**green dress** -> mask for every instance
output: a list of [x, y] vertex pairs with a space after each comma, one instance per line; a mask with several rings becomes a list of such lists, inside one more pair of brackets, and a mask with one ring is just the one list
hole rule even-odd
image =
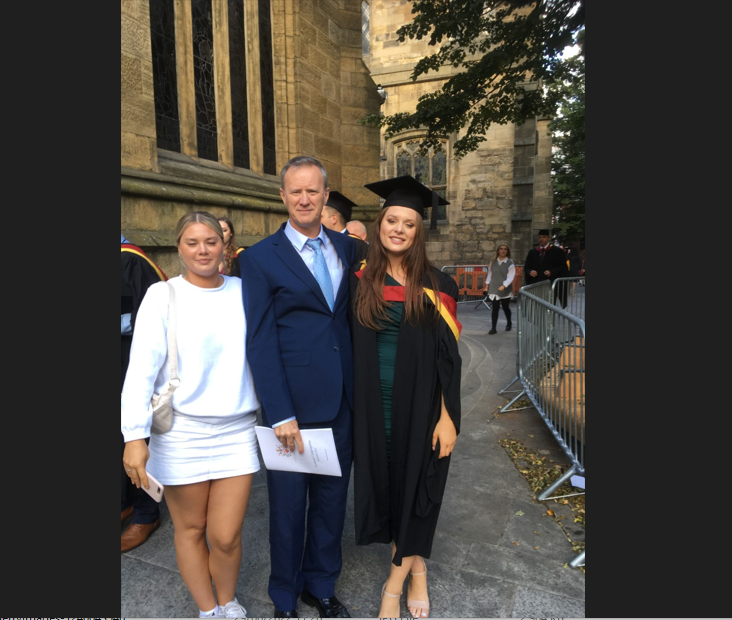
[[[390, 460], [391, 453], [392, 401], [393, 382], [398, 339], [402, 314], [404, 306], [403, 302], [391, 302], [391, 307], [385, 308], [390, 320], [383, 324], [384, 328], [376, 332], [384, 418], [387, 446], [387, 456]], [[386, 274], [385, 286], [401, 286], [398, 281]]]
[[[458, 347], [459, 326], [454, 321], [459, 289], [452, 277], [434, 268], [432, 272], [443, 300], [451, 299], [452, 312], [445, 307], [438, 317], [433, 301], [424, 300], [425, 320], [410, 325], [403, 315], [397, 324], [396, 317], [392, 328], [399, 327], [398, 348], [384, 343], [381, 353], [377, 336], [388, 340], [388, 333], [366, 327], [353, 317], [352, 325], [354, 370], [353, 454], [354, 458], [354, 508], [356, 544], [396, 543], [396, 554], [391, 562], [401, 567], [402, 558], [413, 555], [429, 558], [446, 485], [451, 455], [441, 459], [432, 449], [432, 438], [442, 410], [442, 398], [458, 433], [460, 429], [460, 397], [461, 359]], [[388, 407], [381, 390], [390, 392], [391, 452], [388, 457], [384, 410]], [[386, 359], [386, 349], [395, 354], [393, 375], [381, 367], [381, 359]], [[433, 284], [425, 273], [424, 288], [432, 288]], [[395, 289], [396, 285], [390, 280], [385, 283]]]

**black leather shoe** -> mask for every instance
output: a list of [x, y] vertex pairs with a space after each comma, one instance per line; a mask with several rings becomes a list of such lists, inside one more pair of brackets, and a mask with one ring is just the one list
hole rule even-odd
[[488, 333], [492, 335], [492, 334], [496, 334], [498, 332], [494, 329], [490, 329]]
[[318, 608], [319, 617], [328, 618], [346, 618], [351, 616], [336, 596], [325, 598], [316, 598], [305, 588], [301, 595], [302, 601], [309, 606]]
[[292, 610], [284, 611], [276, 609], [275, 608], [273, 616], [275, 618], [298, 618], [297, 610]]
[[511, 331], [512, 327], [512, 325], [510, 324], [508, 324], [505, 329], [507, 331]]

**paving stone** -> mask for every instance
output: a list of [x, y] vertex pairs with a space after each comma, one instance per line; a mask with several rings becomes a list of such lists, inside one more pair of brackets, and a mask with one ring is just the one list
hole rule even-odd
[[564, 566], [565, 562], [561, 559], [548, 558], [520, 547], [511, 548], [474, 542], [463, 565], [464, 570], [471, 570], [481, 574], [493, 576], [522, 585], [529, 584], [543, 590], [582, 600], [584, 600], [585, 586], [585, 575], [580, 570]]
[[585, 607], [584, 600], [579, 600], [527, 587], [518, 587], [516, 594], [512, 616], [516, 618], [585, 618]]
[[[540, 555], [556, 559], [562, 562], [571, 560], [574, 555], [571, 545], [560, 525], [551, 517], [544, 517], [547, 508], [541, 503], [533, 503], [522, 500], [515, 500], [512, 505], [504, 536], [498, 545], [504, 547], [515, 546], [516, 542], [528, 553], [533, 552]], [[515, 513], [524, 513], [519, 515]]]
[[[584, 541], [584, 528], [574, 523], [570, 507], [553, 501], [539, 502], [498, 440], [507, 436], [521, 441], [525, 446], [564, 465], [568, 461], [535, 409], [494, 414], [515, 395], [498, 393], [516, 377], [516, 331], [488, 335], [491, 315], [461, 303], [457, 309], [464, 336], [460, 343], [464, 372], [463, 393], [464, 415], [460, 436], [451, 460], [450, 473], [428, 567], [428, 582], [432, 618], [584, 617], [585, 573], [563, 565], [575, 557], [564, 530]], [[198, 610], [178, 571], [173, 540], [174, 531], [165, 502], [161, 504], [161, 527], [141, 546], [121, 557], [121, 616], [137, 618], [174, 617], [197, 617]], [[353, 506], [353, 477], [351, 473], [342, 543], [343, 567], [335, 592], [353, 617], [373, 618], [379, 612], [381, 588], [390, 570], [390, 544], [356, 545]], [[265, 468], [255, 476], [242, 533], [243, 558], [236, 593], [250, 617], [271, 617], [273, 606], [267, 592], [269, 576], [269, 510]], [[298, 601], [298, 615], [313, 618], [316, 610]], [[562, 519], [561, 524], [545, 513], [548, 506]], [[406, 586], [400, 611], [407, 618]]]
[[144, 618], [192, 618], [198, 616], [198, 608], [192, 598], [179, 573], [151, 563], [123, 555], [121, 567], [122, 594], [121, 601], [121, 617]]

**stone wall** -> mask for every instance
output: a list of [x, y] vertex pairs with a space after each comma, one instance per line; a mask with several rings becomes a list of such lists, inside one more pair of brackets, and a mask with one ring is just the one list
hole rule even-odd
[[[363, 184], [395, 176], [394, 146], [401, 138], [420, 137], [417, 130], [386, 142], [378, 129], [360, 124], [365, 115], [413, 110], [420, 96], [438, 89], [453, 69], [447, 67], [412, 82], [409, 76], [419, 58], [434, 51], [425, 40], [397, 42], [396, 29], [411, 19], [411, 3], [406, 0], [371, 0], [370, 55], [361, 57], [361, 0], [272, 0], [272, 12], [277, 170], [293, 156], [304, 154], [319, 158], [329, 172], [330, 186], [357, 202], [352, 216], [369, 225], [379, 211], [379, 201]], [[186, 139], [181, 154], [157, 149], [148, 0], [126, 0], [121, 3], [121, 164], [122, 176], [121, 227], [124, 234], [148, 252], [170, 276], [181, 272], [172, 236], [178, 218], [189, 211], [203, 209], [231, 218], [240, 244], [248, 246], [274, 231], [288, 217], [278, 193], [279, 177], [261, 172], [261, 158], [253, 153], [251, 171], [234, 167], [224, 151], [219, 162], [199, 160]], [[460, 134], [451, 135], [448, 146], [447, 220], [428, 233], [428, 254], [437, 265], [485, 264], [493, 257], [498, 243], [509, 243], [514, 260], [520, 264], [536, 239], [536, 231], [551, 224], [550, 139], [546, 120], [531, 119], [521, 126], [501, 125], [491, 127], [479, 149], [459, 160], [452, 157], [451, 146]], [[256, 45], [248, 40], [247, 67], [258, 81]], [[246, 3], [247, 17], [252, 24], [258, 2]], [[191, 59], [181, 55], [181, 76], [190, 71]], [[261, 140], [252, 129], [252, 149], [261, 148]], [[182, 127], [182, 136], [195, 136], [195, 127]], [[375, 84], [381, 84], [387, 94], [386, 102], [378, 95]], [[257, 103], [256, 93], [249, 93], [250, 106]], [[175, 0], [179, 13], [186, 2]]]
[[[447, 147], [448, 170], [447, 199], [451, 203], [447, 208], [447, 221], [439, 224], [437, 231], [428, 231], [428, 254], [436, 266], [486, 264], [494, 257], [498, 244], [509, 243], [515, 263], [522, 264], [528, 250], [534, 242], [538, 229], [551, 225], [551, 191], [550, 168], [551, 143], [544, 120], [528, 119], [526, 123], [516, 127], [512, 124], [491, 126], [478, 149], [459, 160], [452, 156], [451, 146], [462, 134], [451, 135]], [[371, 0], [370, 39], [370, 54], [364, 58], [375, 83], [381, 85], [387, 94], [381, 110], [385, 115], [414, 111], [421, 96], [439, 89], [455, 70], [451, 67], [443, 67], [437, 72], [429, 72], [412, 82], [410, 75], [418, 59], [437, 51], [435, 47], [430, 47], [426, 39], [398, 42], [397, 29], [412, 20], [411, 3], [407, 0]], [[412, 130], [387, 141], [381, 136], [381, 179], [396, 176], [395, 145], [402, 139], [420, 137], [420, 131]]]
[[149, 5], [146, 0], [125, 0], [121, 5], [121, 166], [144, 170], [156, 170], [156, 142], [152, 63], [151, 56]]
[[[195, 137], [195, 126], [184, 120], [192, 116], [181, 113], [182, 153], [158, 150], [156, 137], [149, 7], [148, 0], [126, 0], [121, 3], [121, 231], [131, 241], [141, 246], [171, 278], [181, 272], [173, 237], [178, 218], [191, 211], [203, 210], [232, 219], [239, 245], [249, 246], [273, 232], [288, 218], [279, 195], [279, 176], [261, 172], [261, 153], [252, 152], [250, 171], [235, 167], [226, 151], [231, 123], [225, 117], [220, 124], [219, 162], [196, 158], [195, 143], [183, 136]], [[377, 113], [381, 100], [361, 56], [361, 0], [325, 0], [315, 3], [310, 0], [272, 0], [272, 33], [277, 165], [278, 171], [293, 155], [316, 156], [328, 170], [331, 189], [337, 189], [359, 204], [352, 217], [372, 222], [379, 207], [362, 203], [372, 196], [362, 185], [379, 180], [379, 130], [359, 124], [364, 115]], [[260, 78], [257, 68], [258, 36], [247, 29], [247, 75], [250, 90]], [[257, 92], [249, 92], [251, 149], [262, 148], [256, 133], [260, 128]], [[179, 89], [191, 72], [191, 57], [182, 52], [176, 59], [179, 70]], [[190, 26], [185, 1], [175, 0], [177, 23]], [[258, 2], [245, 2], [246, 20], [250, 27], [256, 23]], [[222, 58], [228, 46], [215, 39], [215, 57]], [[179, 92], [185, 100], [183, 108], [191, 110], [192, 93]], [[190, 43], [176, 41], [176, 51], [190, 52]], [[227, 20], [214, 2], [214, 20]], [[217, 117], [228, 109], [224, 102], [217, 106]]]

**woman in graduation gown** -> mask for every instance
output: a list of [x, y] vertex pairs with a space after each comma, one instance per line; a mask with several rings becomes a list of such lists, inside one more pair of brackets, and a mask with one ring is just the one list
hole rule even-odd
[[375, 234], [367, 252], [366, 265], [353, 275], [352, 331], [354, 350], [354, 464], [356, 544], [391, 543], [392, 561], [388, 578], [382, 589], [379, 617], [400, 617], [400, 595], [408, 576], [407, 605], [413, 617], [422, 619], [430, 614], [425, 557], [429, 559], [448, 472], [450, 457], [460, 429], [460, 394], [461, 360], [457, 345], [461, 326], [456, 320], [457, 286], [453, 279], [432, 266], [427, 258], [423, 216], [424, 208], [449, 203], [408, 175], [364, 186], [386, 199], [374, 226]]

